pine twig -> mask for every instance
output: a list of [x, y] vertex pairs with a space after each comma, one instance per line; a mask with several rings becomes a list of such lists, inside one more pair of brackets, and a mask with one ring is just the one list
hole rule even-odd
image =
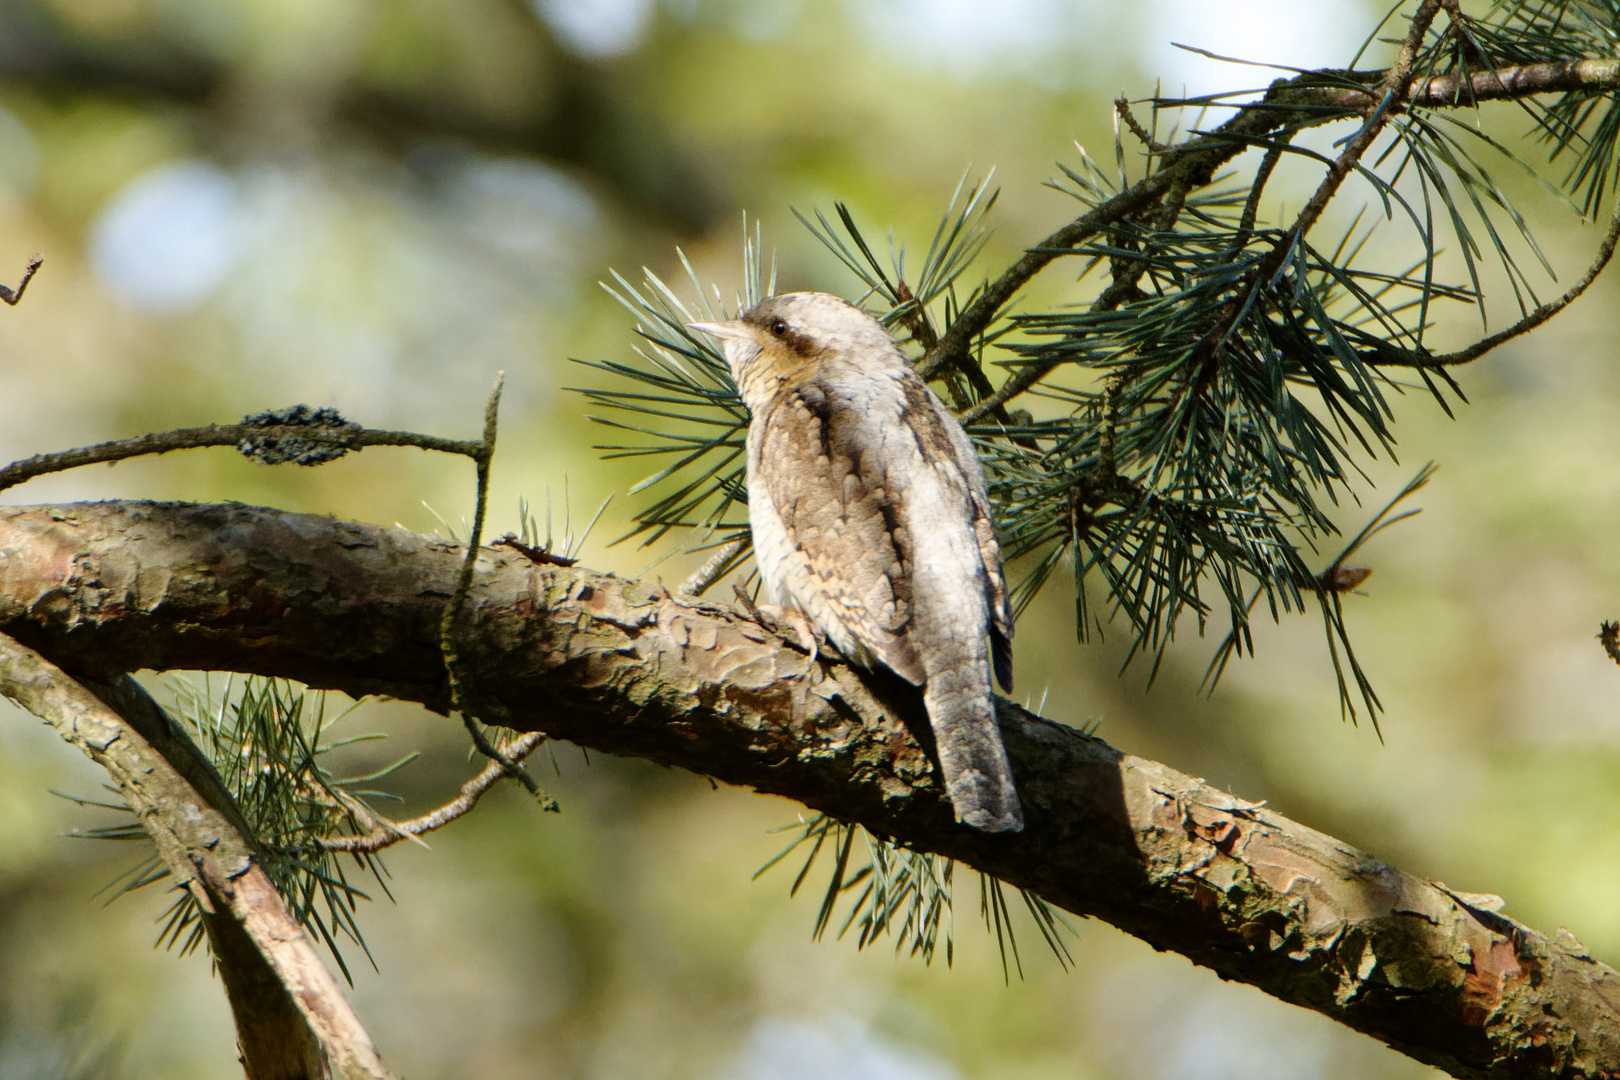
[[29, 283], [43, 263], [43, 255], [35, 254], [29, 260], [18, 285], [13, 289], [0, 283], [0, 300], [10, 306], [15, 306], [20, 302]]
[[486, 758], [498, 764], [505, 774], [517, 779], [542, 805], [551, 801], [528, 771], [489, 741], [467, 705], [461, 659], [456, 633], [456, 623], [469, 596], [486, 516], [489, 477], [496, 441], [499, 403], [504, 383], [504, 371], [497, 374], [486, 408], [483, 437], [473, 455], [477, 469], [475, 513], [455, 591], [445, 606], [440, 625], [440, 647], [447, 674], [452, 708], [461, 718], [477, 751]]
[[[365, 834], [330, 837], [320, 842], [325, 851], [374, 854], [397, 843], [441, 828], [471, 811], [485, 794], [509, 774], [503, 760], [493, 759], [481, 771], [462, 785], [459, 796], [428, 813], [405, 821], [380, 821]], [[547, 739], [543, 733], [529, 731], [501, 747], [499, 752], [513, 764], [522, 762]], [[545, 808], [553, 811], [557, 808], [554, 801]]]
[[1116, 113], [1126, 124], [1131, 131], [1148, 150], [1150, 154], [1161, 155], [1169, 151], [1172, 147], [1157, 142], [1142, 124], [1135, 117], [1130, 109], [1129, 100], [1122, 95], [1114, 101]]
[[408, 446], [477, 458], [480, 442], [451, 440], [409, 432], [369, 429], [343, 419], [334, 409], [312, 409], [301, 405], [247, 417], [237, 424], [196, 427], [149, 434], [19, 460], [0, 469], [0, 492], [37, 477], [93, 464], [116, 462], [142, 456], [204, 447], [233, 447], [263, 464], [293, 463], [314, 466], [369, 446]]
[[1434, 368], [1462, 365], [1476, 360], [1508, 341], [1523, 335], [1543, 324], [1578, 299], [1599, 276], [1611, 260], [1620, 238], [1620, 204], [1617, 204], [1595, 258], [1581, 279], [1556, 300], [1540, 305], [1511, 325], [1460, 350], [1443, 354], [1427, 354], [1383, 343], [1376, 349], [1360, 354], [1369, 365]]
[[740, 535], [727, 542], [693, 574], [681, 586], [677, 592], [681, 595], [699, 597], [721, 578], [748, 541], [746, 535]]

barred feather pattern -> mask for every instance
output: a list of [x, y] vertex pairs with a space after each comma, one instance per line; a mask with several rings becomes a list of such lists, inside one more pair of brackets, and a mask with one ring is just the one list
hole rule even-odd
[[728, 361], [751, 413], [747, 444], [749, 510], [755, 550], [768, 600], [798, 607], [845, 655], [867, 666], [883, 665], [922, 690], [947, 791], [959, 821], [987, 832], [1022, 829], [1022, 811], [997, 724], [991, 690], [992, 668], [1010, 690], [1010, 622], [1002, 562], [980, 464], [960, 426], [917, 375], [881, 324], [841, 299], [817, 292], [767, 298], [737, 322], [702, 326], [725, 339]]

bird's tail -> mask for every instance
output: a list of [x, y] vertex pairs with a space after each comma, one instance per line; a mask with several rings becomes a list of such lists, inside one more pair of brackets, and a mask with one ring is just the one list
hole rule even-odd
[[1023, 829], [1023, 814], [996, 719], [990, 688], [988, 657], [972, 657], [941, 670], [928, 672], [925, 693], [925, 704], [935, 737], [946, 788], [958, 821], [987, 832], [1016, 831]]

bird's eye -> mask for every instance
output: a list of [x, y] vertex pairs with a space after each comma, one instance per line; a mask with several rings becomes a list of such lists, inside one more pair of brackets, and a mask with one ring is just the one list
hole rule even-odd
[[788, 327], [784, 320], [778, 318], [771, 321], [768, 328], [773, 335], [780, 337], [786, 334]]

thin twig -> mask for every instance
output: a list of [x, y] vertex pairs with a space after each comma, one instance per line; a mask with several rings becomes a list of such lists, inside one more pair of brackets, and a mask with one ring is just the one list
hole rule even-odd
[[1240, 218], [1238, 236], [1234, 244], [1234, 250], [1241, 250], [1252, 233], [1258, 216], [1259, 205], [1265, 188], [1291, 137], [1291, 132], [1284, 132], [1278, 139], [1277, 143], [1268, 149], [1261, 160]]
[[736, 598], [750, 619], [757, 624], [773, 632], [778, 632], [779, 628], [776, 622], [768, 619], [751, 598], [741, 584], [733, 583], [733, 591]]
[[[903, 279], [896, 282], [894, 289], [901, 320], [916, 342], [923, 348], [925, 354], [938, 344], [939, 336], [908, 284]], [[972, 401], [958, 379], [952, 378], [950, 372], [941, 372], [946, 392], [951, 397], [952, 407], [959, 412], [972, 407]], [[959, 373], [965, 375], [976, 391], [976, 396], [981, 399], [989, 397], [994, 389], [978, 365], [958, 365]]]
[[475, 514], [456, 587], [444, 610], [440, 625], [440, 646], [446, 669], [452, 708], [461, 718], [478, 752], [501, 767], [506, 774], [518, 780], [537, 799], [547, 803], [549, 798], [530, 774], [490, 741], [467, 706], [456, 628], [456, 623], [470, 592], [486, 514], [489, 477], [496, 441], [499, 403], [504, 382], [504, 371], [497, 375], [486, 409], [483, 437], [474, 456], [477, 469], [477, 484]]
[[29, 259], [22, 277], [15, 290], [0, 283], [0, 300], [11, 306], [16, 306], [21, 300], [25, 290], [44, 260], [42, 255], [36, 254]]
[[1130, 109], [1128, 98], [1121, 96], [1115, 100], [1114, 104], [1117, 113], [1150, 153], [1161, 155], [1171, 149], [1169, 145], [1158, 143], [1134, 116]]
[[902, 312], [901, 319], [916, 340], [925, 351], [934, 347], [938, 341], [938, 336], [921, 305], [907, 283], [903, 279], [896, 282], [894, 293]]
[[514, 533], [508, 533], [491, 543], [490, 547], [509, 547], [521, 554], [531, 562], [538, 565], [551, 565], [566, 567], [575, 565], [579, 560], [554, 554], [544, 547], [535, 547], [522, 543]]
[[687, 579], [678, 590], [678, 594], [696, 597], [700, 596], [717, 582], [728, 569], [747, 541], [747, 535], [740, 535], [722, 545], [711, 558], [706, 561], [701, 568]]
[[1557, 299], [1539, 306], [1508, 327], [1455, 352], [1442, 354], [1427, 354], [1383, 343], [1376, 349], [1361, 353], [1363, 360], [1370, 365], [1424, 367], [1431, 368], [1461, 365], [1476, 360], [1507, 341], [1520, 336], [1544, 323], [1579, 298], [1597, 278], [1611, 260], [1620, 237], [1620, 205], [1617, 205], [1595, 259], [1581, 280]]
[[[462, 785], [458, 797], [426, 814], [402, 822], [382, 821], [365, 834], [332, 837], [321, 840], [320, 845], [325, 851], [373, 854], [395, 844], [441, 828], [472, 810], [486, 793], [509, 774], [503, 761], [493, 759], [481, 771]], [[513, 763], [521, 763], [547, 738], [542, 732], [527, 732], [501, 747], [500, 752]]]
[[1411, 88], [1411, 73], [1419, 47], [1442, 6], [1442, 0], [1424, 0], [1414, 15], [1395, 62], [1388, 70], [1377, 107], [1360, 130], [1350, 137], [1343, 152], [1330, 166], [1327, 174], [1300, 212], [1293, 226], [1271, 255], [1258, 268], [1257, 280], [1264, 282], [1286, 261], [1294, 244], [1310, 231], [1353, 169], [1387, 124], [1396, 110], [1404, 107]]
[[288, 438], [317, 439], [333, 450], [335, 455], [372, 446], [412, 446], [427, 450], [476, 457], [480, 442], [449, 440], [410, 432], [369, 429], [350, 424], [347, 429], [329, 426], [316, 429], [298, 424], [265, 426], [247, 423], [212, 425], [151, 434], [22, 459], [0, 469], [0, 492], [40, 476], [93, 464], [111, 463], [136, 457], [204, 447], [242, 447], [244, 443], [266, 443]]

